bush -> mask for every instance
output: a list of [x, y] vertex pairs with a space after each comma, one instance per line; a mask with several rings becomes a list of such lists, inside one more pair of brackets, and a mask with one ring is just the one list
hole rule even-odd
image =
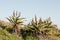
[[5, 30], [0, 29], [0, 40], [20, 40], [18, 36], [17, 38], [17, 35], [11, 34], [9, 33]]
[[60, 34], [56, 34], [54, 35], [60, 38]]

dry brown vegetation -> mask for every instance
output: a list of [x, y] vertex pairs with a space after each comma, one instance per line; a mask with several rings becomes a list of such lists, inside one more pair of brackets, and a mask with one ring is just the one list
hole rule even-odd
[[[53, 24], [50, 17], [48, 19], [44, 20], [40, 19], [42, 18], [38, 19], [37, 19], [36, 15], [34, 18], [32, 18], [31, 22], [27, 23], [27, 25], [22, 24], [24, 23], [24, 19], [26, 18], [22, 18], [21, 19], [20, 14], [21, 13], [13, 12], [13, 15], [8, 17], [7, 19], [10, 21], [8, 22], [1, 20], [0, 21], [0, 31], [2, 31], [0, 34], [0, 36], [1, 40], [60, 40], [60, 31], [57, 27], [57, 25]], [[1, 37], [3, 36], [7, 37], [8, 38], [3, 39], [1, 39], [5, 37]], [[5, 35], [2, 34], [3, 32], [4, 34]], [[23, 26], [23, 27], [22, 28], [22, 26]], [[5, 31], [4, 32], [4, 30], [5, 30]], [[7, 34], [8, 34], [8, 35], [7, 36]], [[12, 37], [14, 38], [11, 38]], [[17, 39], [14, 39], [15, 38]], [[2, 35], [2, 36], [1, 36], [1, 35]]]

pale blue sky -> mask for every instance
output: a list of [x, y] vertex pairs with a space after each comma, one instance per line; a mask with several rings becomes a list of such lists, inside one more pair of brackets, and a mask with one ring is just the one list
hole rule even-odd
[[49, 17], [51, 17], [51, 18], [53, 22], [53, 23], [57, 24], [58, 28], [60, 28], [60, 0], [0, 0], [0, 19], [6, 20], [5, 16], [6, 17], [7, 17], [12, 14], [13, 11], [16, 10], [20, 12], [21, 12], [22, 16], [26, 18], [28, 19], [26, 20], [30, 20], [29, 21], [33, 18], [35, 14], [39, 17], [41, 17], [45, 19]]

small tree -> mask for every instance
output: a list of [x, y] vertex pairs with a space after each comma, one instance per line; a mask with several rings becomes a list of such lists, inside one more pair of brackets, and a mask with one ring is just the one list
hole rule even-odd
[[8, 18], [7, 19], [9, 20], [13, 27], [13, 32], [15, 32], [17, 34], [21, 33], [20, 32], [19, 26], [20, 24], [20, 28], [24, 20], [23, 19], [25, 18], [20, 18], [20, 13], [17, 13], [17, 10], [16, 12], [14, 11], [12, 16], [11, 16]]
[[36, 15], [34, 20], [33, 18], [29, 26], [27, 27], [29, 27], [31, 31], [33, 31], [32, 35], [34, 35], [38, 37], [39, 39], [41, 34], [42, 36], [43, 34], [43, 37], [47, 35], [50, 35], [48, 34], [52, 31], [51, 30], [53, 31], [54, 30], [56, 30], [56, 25], [52, 24], [51, 19], [49, 18], [46, 20], [42, 21], [41, 17], [38, 21]]

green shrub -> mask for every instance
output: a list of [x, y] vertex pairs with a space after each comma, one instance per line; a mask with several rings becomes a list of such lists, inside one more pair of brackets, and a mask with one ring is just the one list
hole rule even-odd
[[54, 35], [60, 38], [60, 34], [56, 34]]
[[6, 30], [4, 30], [0, 29], [0, 40], [20, 40], [20, 39], [17, 35], [8, 33]]
[[38, 40], [38, 38], [30, 36], [26, 36], [25, 40]]

